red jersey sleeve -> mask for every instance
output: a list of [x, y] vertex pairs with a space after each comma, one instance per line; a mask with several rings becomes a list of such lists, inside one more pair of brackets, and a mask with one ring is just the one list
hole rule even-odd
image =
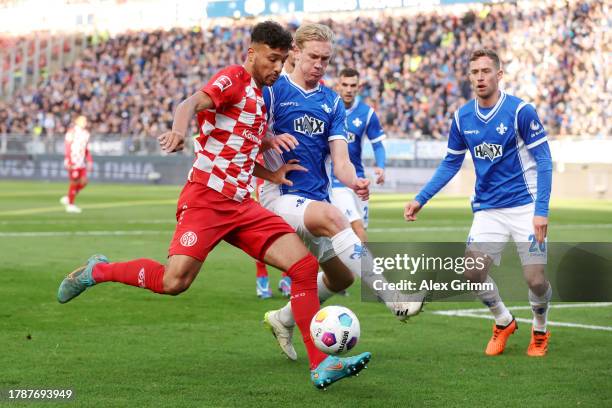
[[213, 76], [212, 78], [201, 90], [209, 96], [215, 105], [215, 110], [225, 106], [234, 104], [240, 101], [241, 98], [244, 91], [243, 76], [244, 67], [236, 65], [223, 69]]

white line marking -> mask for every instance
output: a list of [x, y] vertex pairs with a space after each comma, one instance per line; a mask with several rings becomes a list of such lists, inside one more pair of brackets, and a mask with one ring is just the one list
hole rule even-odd
[[158, 230], [133, 230], [131, 231], [49, 231], [27, 232], [0, 232], [0, 238], [7, 237], [29, 237], [33, 238], [40, 237], [75, 236], [127, 236], [150, 235], [156, 235], [173, 232], [169, 230], [160, 231]]
[[[479, 308], [477, 309], [463, 309], [440, 311], [434, 311], [433, 314], [449, 316], [464, 317], [481, 318], [490, 320], [494, 317], [488, 314], [489, 310], [486, 308]], [[612, 331], [612, 326], [607, 326], [589, 325], [576, 323], [564, 322], [548, 321], [547, 324], [551, 326], [566, 327], [578, 328], [602, 331]], [[602, 302], [600, 303], [578, 303], [552, 304], [550, 309], [573, 308], [582, 308], [605, 307], [612, 306], [612, 302]], [[512, 307], [508, 307], [509, 310], [530, 310], [531, 306], [514, 306]], [[532, 323], [532, 319], [520, 318], [516, 318], [517, 321], [524, 323]]]
[[[432, 232], [467, 231], [471, 228], [468, 226], [431, 226], [429, 227], [408, 227], [386, 228], [368, 228], [368, 232], [372, 232], [376, 233], [383, 232]], [[549, 230], [552, 229], [564, 230], [585, 229], [612, 229], [612, 224], [560, 224], [556, 225], [551, 225]]]

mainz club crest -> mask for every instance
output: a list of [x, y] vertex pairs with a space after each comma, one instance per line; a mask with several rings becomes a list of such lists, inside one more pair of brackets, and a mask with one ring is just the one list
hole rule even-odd
[[183, 234], [180, 239], [180, 244], [185, 247], [190, 247], [196, 244], [197, 240], [197, 236], [194, 232], [190, 231], [188, 231]]

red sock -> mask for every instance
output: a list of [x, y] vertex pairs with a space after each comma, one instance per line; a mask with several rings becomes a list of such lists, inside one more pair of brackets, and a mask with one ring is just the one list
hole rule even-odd
[[258, 261], [256, 261], [256, 277], [258, 278], [263, 277], [267, 277], [268, 275], [266, 264], [262, 262]]
[[292, 280], [291, 289], [291, 305], [295, 321], [299, 328], [309, 357], [311, 370], [316, 367], [328, 356], [316, 348], [310, 335], [310, 324], [312, 319], [319, 309], [319, 303], [317, 289], [317, 283], [318, 263], [316, 258], [312, 254], [308, 254], [289, 268], [287, 272]]
[[76, 193], [77, 195], [77, 186], [73, 184], [70, 184], [69, 187], [68, 194], [68, 198], [69, 204], [74, 204]]
[[78, 184], [76, 187], [76, 194], [78, 194], [85, 186], [85, 184]]
[[108, 263], [110, 264], [98, 263], [93, 270], [93, 278], [96, 283], [106, 282], [110, 281], [123, 283], [129, 285], [149, 289], [154, 292], [164, 294], [163, 285], [163, 279], [165, 266], [153, 260], [144, 258], [126, 262]]

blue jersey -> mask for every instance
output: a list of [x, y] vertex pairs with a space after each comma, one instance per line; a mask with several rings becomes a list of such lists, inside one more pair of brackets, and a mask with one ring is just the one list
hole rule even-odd
[[[550, 176], [552, 167], [547, 142], [546, 132], [533, 106], [516, 97], [506, 94], [502, 91], [499, 99], [494, 107], [487, 109], [479, 108], [476, 98], [463, 106], [453, 116], [448, 143], [448, 155], [430, 182], [423, 189], [416, 198], [422, 205], [449, 181], [459, 168], [465, 154], [469, 150], [473, 160], [476, 174], [475, 194], [472, 203], [473, 211], [492, 208], [506, 208], [520, 206], [536, 201], [536, 214], [547, 214], [550, 191]], [[544, 176], [539, 181], [540, 170]]]
[[298, 159], [300, 165], [306, 168], [308, 172], [298, 171], [289, 172], [285, 177], [293, 182], [293, 186], [279, 185], [280, 194], [293, 194], [319, 201], [329, 201], [329, 166], [330, 142], [339, 139], [346, 141], [345, 108], [339, 96], [329, 88], [319, 84], [316, 88], [307, 91], [291, 81], [288, 75], [282, 75], [272, 87], [265, 88], [263, 93], [268, 112], [268, 137], [288, 133], [297, 138], [299, 144], [296, 149], [281, 155], [272, 149], [264, 152], [264, 159], [267, 168], [273, 171], [292, 159]]
[[[365, 174], [362, 159], [362, 151], [365, 140], [365, 135], [373, 145], [382, 141], [385, 137], [384, 131], [376, 114], [372, 108], [361, 101], [355, 100], [352, 107], [346, 111], [346, 119], [348, 146], [350, 159], [355, 168], [358, 177], [364, 178]], [[332, 170], [332, 187], [343, 187], [344, 185], [334, 176]], [[384, 167], [384, 158], [382, 165], [376, 163], [380, 167]]]

